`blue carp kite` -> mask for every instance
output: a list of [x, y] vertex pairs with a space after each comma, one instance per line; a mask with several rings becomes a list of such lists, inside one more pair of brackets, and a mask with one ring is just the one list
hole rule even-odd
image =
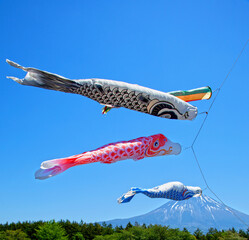
[[131, 188], [128, 192], [124, 194], [118, 199], [118, 203], [125, 203], [130, 202], [135, 195], [136, 194], [141, 193], [151, 198], [165, 198], [178, 201], [185, 200], [186, 200], [192, 197], [196, 197], [201, 195], [202, 191], [200, 187], [185, 186], [180, 182], [171, 182], [149, 189], [144, 189], [135, 187]]

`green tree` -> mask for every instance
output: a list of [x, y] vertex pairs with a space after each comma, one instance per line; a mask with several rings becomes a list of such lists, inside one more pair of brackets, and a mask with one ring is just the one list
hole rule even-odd
[[111, 224], [109, 224], [109, 225], [104, 228], [103, 227], [102, 234], [103, 235], [110, 235], [114, 233], [114, 232], [113, 228]]
[[242, 237], [240, 237], [238, 233], [235, 230], [235, 232], [230, 230], [228, 231], [223, 231], [220, 233], [220, 237], [217, 239], [222, 240], [246, 240], [246, 238]]
[[247, 236], [248, 235], [244, 232], [246, 231], [243, 231], [241, 228], [239, 231], [239, 236], [242, 237], [246, 238]]
[[125, 230], [129, 230], [128, 229], [133, 227], [133, 226], [129, 221], [125, 228]]
[[79, 223], [75, 222], [76, 221], [71, 222], [68, 220], [64, 221], [63, 220], [59, 221], [60, 226], [66, 231], [66, 235], [67, 235], [69, 239], [73, 239], [73, 237], [76, 233], [81, 232], [81, 228]]
[[198, 228], [197, 228], [193, 235], [197, 238], [195, 239], [201, 240], [206, 239], [206, 238], [202, 231]]
[[85, 240], [85, 239], [82, 233], [78, 232], [77, 233], [73, 235], [72, 240]]
[[36, 238], [39, 240], [67, 240], [68, 238], [66, 235], [66, 231], [61, 227], [59, 223], [57, 223], [53, 220], [54, 221], [50, 221], [43, 224], [45, 225], [39, 227], [36, 234]]
[[211, 227], [211, 229], [210, 227], [206, 235], [207, 240], [213, 240], [218, 239], [218, 237], [219, 233], [218, 233], [217, 229]]
[[164, 234], [165, 238], [159, 238], [162, 239], [179, 240], [194, 240], [196, 239], [195, 236], [194, 236], [188, 232], [181, 231], [178, 229], [171, 229], [169, 228]]
[[21, 229], [16, 229], [18, 230], [11, 230], [1, 231], [0, 234], [0, 239], [3, 240], [28, 240], [31, 238], [28, 238], [27, 234], [22, 231]]
[[123, 230], [122, 233], [114, 233], [110, 235], [101, 236], [97, 236], [93, 239], [96, 240], [136, 240], [140, 238], [135, 238], [135, 236], [130, 232], [126, 230]]
[[247, 239], [249, 240], [249, 228], [247, 228], [246, 235]]
[[120, 233], [123, 229], [122, 226], [116, 226], [114, 230], [115, 230], [116, 233]]

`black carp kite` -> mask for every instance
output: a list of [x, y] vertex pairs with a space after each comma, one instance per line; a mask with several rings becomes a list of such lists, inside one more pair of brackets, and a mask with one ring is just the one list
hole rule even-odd
[[187, 102], [196, 100], [209, 99], [212, 94], [210, 87], [206, 87], [185, 91], [178, 91], [166, 93], [141, 86], [124, 82], [94, 78], [90, 79], [73, 80], [65, 78], [61, 76], [37, 69], [28, 67], [23, 67], [16, 63], [9, 60], [5, 60], [12, 66], [21, 69], [27, 72], [27, 73], [24, 79], [20, 79], [15, 77], [7, 77], [21, 84], [70, 93], [80, 94], [96, 101], [105, 106], [102, 113], [107, 113], [110, 109], [122, 107], [160, 117], [169, 119], [192, 120], [197, 116], [197, 107], [193, 106]]

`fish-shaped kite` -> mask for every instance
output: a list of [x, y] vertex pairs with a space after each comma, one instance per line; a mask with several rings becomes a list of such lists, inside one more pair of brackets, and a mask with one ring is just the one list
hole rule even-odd
[[135, 195], [135, 194], [142, 193], [147, 196], [151, 198], [165, 198], [178, 201], [185, 200], [186, 200], [192, 197], [196, 197], [201, 195], [202, 191], [200, 187], [185, 186], [180, 182], [169, 182], [162, 185], [149, 189], [144, 189], [135, 187], [131, 188], [128, 192], [123, 195], [118, 199], [118, 203], [125, 203], [130, 202]]
[[211, 98], [212, 90], [208, 87], [200, 88], [187, 91], [178, 91], [167, 93], [140, 86], [136, 84], [131, 84], [124, 82], [94, 78], [90, 79], [73, 80], [65, 78], [61, 76], [33, 68], [20, 66], [20, 65], [9, 60], [5, 60], [12, 66], [21, 69], [27, 72], [27, 74], [24, 79], [19, 79], [15, 77], [7, 77], [23, 85], [27, 85], [32, 86], [69, 93], [73, 93], [82, 95], [94, 100], [105, 106], [103, 112], [104, 114], [111, 109], [122, 107], [160, 117], [164, 118], [186, 120], [193, 120], [197, 115], [197, 108], [186, 102]]
[[167, 155], [176, 155], [181, 152], [181, 148], [180, 144], [172, 142], [162, 134], [157, 134], [147, 137], [142, 137], [128, 141], [124, 141], [112, 143], [103, 146], [95, 150], [90, 151], [77, 155], [65, 158], [52, 160], [43, 162], [39, 170], [35, 174], [35, 179], [45, 179], [59, 174], [71, 167], [79, 165], [97, 162], [106, 163], [108, 164], [127, 159], [139, 160], [147, 157], [151, 157]]

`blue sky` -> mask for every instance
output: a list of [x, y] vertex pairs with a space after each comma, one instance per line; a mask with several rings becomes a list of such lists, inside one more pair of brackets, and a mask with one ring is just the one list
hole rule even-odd
[[[102, 146], [106, 143], [162, 133], [175, 142], [180, 142], [185, 148], [190, 145], [205, 115], [200, 115], [193, 121], [178, 121], [163, 119], [125, 109], [115, 109], [103, 117], [101, 113], [101, 105], [85, 97], [20, 85], [5, 77], [9, 76], [24, 77], [25, 73], [4, 63], [6, 58], [13, 60], [24, 66], [30, 66], [58, 74], [73, 79], [98, 77], [135, 83], [165, 92], [182, 89], [190, 89], [209, 85], [215, 90], [223, 80], [249, 35], [249, 1], [242, 0], [238, 1], [227, 0], [219, 1], [148, 1], [144, 0], [130, 1], [74, 1], [46, 1], [42, 0], [32, 1], [1, 1], [0, 3], [1, 51], [0, 60], [1, 96], [0, 140], [1, 158], [0, 178], [1, 186], [0, 211], [0, 222], [12, 221], [62, 219], [91, 222], [130, 217], [146, 213], [164, 204], [168, 200], [162, 199], [151, 199], [138, 195], [128, 204], [118, 205], [116, 199], [133, 186], [148, 188], [172, 181], [180, 181], [187, 185], [205, 187], [191, 151], [187, 150], [176, 156], [149, 158], [136, 162], [129, 160], [109, 165], [97, 163], [72, 168], [60, 175], [44, 181], [34, 180], [34, 173], [43, 161], [73, 155]], [[248, 122], [249, 54], [248, 45], [221, 91], [195, 146], [200, 163], [210, 186], [227, 205], [249, 214], [248, 200], [249, 196]], [[211, 101], [194, 102], [201, 112], [207, 110]], [[212, 197], [209, 191], [204, 192]]]

